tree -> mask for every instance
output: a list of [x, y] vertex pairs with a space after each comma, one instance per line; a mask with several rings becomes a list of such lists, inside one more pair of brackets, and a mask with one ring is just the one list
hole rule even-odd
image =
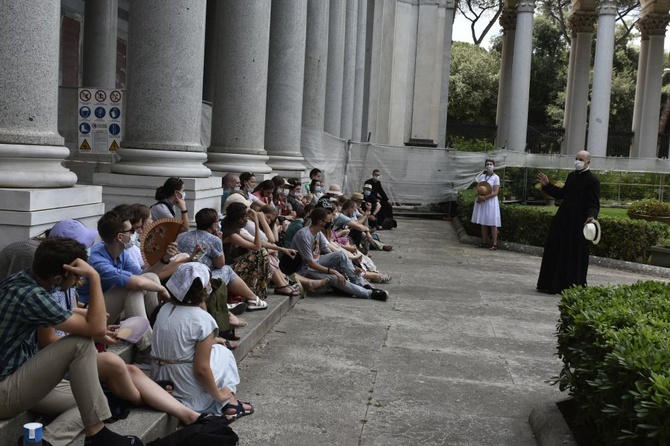
[[491, 124], [495, 124], [500, 63], [499, 54], [487, 51], [475, 45], [463, 42], [453, 42], [450, 75], [448, 117], [448, 122]]
[[[475, 45], [480, 46], [487, 35], [495, 25], [503, 9], [504, 4], [502, 0], [462, 0], [457, 3], [457, 10], [465, 19], [471, 22], [470, 27], [472, 39]], [[478, 31], [478, 24], [483, 26], [482, 30]]]

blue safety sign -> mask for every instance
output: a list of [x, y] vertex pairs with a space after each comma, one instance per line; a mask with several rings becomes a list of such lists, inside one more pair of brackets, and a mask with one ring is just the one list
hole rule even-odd
[[79, 129], [80, 133], [85, 134], [86, 134], [90, 133], [91, 129], [91, 127], [88, 123], [84, 122], [79, 125]]
[[120, 109], [117, 107], [113, 107], [109, 110], [109, 114], [112, 119], [118, 119], [121, 113]]
[[120, 131], [121, 130], [119, 125], [117, 124], [111, 124], [108, 129], [110, 134], [115, 136], [119, 135]]
[[105, 117], [106, 113], [106, 111], [104, 107], [100, 106], [98, 107], [96, 107], [95, 112], [94, 111], [96, 117], [99, 119], [101, 119]]
[[89, 107], [88, 106], [84, 106], [80, 108], [79, 113], [81, 117], [85, 119], [89, 117], [91, 113], [91, 111]]

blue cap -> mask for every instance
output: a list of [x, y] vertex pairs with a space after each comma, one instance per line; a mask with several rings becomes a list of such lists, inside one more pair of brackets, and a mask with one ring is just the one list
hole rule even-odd
[[40, 423], [28, 423], [23, 426], [24, 430], [24, 434], [23, 439], [24, 444], [37, 443], [41, 443], [42, 439], [42, 431], [43, 425]]

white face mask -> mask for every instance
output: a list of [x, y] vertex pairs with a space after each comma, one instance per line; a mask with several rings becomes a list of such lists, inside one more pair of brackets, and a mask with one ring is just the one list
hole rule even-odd
[[131, 235], [129, 240], [128, 241], [123, 243], [125, 251], [126, 250], [131, 248], [131, 247], [139, 244], [139, 234], [136, 232]]
[[488, 165], [487, 164], [486, 169], [489, 172], [493, 172], [494, 168], [494, 166], [492, 165]]
[[181, 198], [183, 200], [187, 199], [186, 198], [186, 195], [185, 190], [184, 192], [180, 192]]
[[236, 186], [232, 189], [235, 191], [238, 191], [242, 189], [240, 188], [242, 187]]
[[580, 160], [575, 160], [574, 164], [575, 168], [575, 170], [579, 171], [583, 170], [585, 166], [585, 162]]

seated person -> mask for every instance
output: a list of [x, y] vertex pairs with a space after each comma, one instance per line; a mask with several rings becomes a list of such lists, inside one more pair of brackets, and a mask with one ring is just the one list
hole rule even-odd
[[284, 246], [290, 249], [292, 241], [294, 234], [305, 226], [305, 220], [314, 207], [313, 205], [309, 204], [305, 206], [300, 208], [300, 210], [296, 211], [296, 218], [291, 222], [286, 230], [284, 240]]
[[[100, 275], [106, 307], [111, 322], [115, 322], [123, 310], [126, 317], [138, 316], [149, 317], [159, 303], [159, 297], [163, 300], [169, 299], [169, 293], [161, 284], [157, 274], [170, 264], [171, 258], [178, 252], [176, 243], [169, 244], [168, 251], [161, 260], [144, 272], [126, 253], [133, 245], [133, 241], [138, 236], [127, 217], [111, 210], [102, 216], [98, 222], [98, 231], [103, 241], [92, 247], [89, 262]], [[150, 351], [151, 331], [150, 329], [137, 344], [140, 356], [147, 358]], [[87, 303], [89, 299], [89, 288], [87, 282], [79, 290], [80, 301]]]
[[311, 214], [311, 225], [298, 231], [294, 237], [292, 245], [300, 254], [303, 260], [303, 264], [298, 273], [303, 276], [314, 279], [328, 278], [330, 285], [356, 297], [371, 298], [375, 300], [386, 301], [389, 294], [384, 290], [373, 289], [357, 275], [353, 264], [343, 251], [332, 252], [328, 245], [324, 232], [332, 226], [332, 214], [330, 210], [323, 208], [315, 208]]
[[[157, 202], [151, 206], [151, 216], [153, 220], [157, 220], [165, 218], [176, 218], [182, 220], [182, 225], [181, 232], [185, 232], [189, 230], [189, 220], [187, 207], [185, 201], [186, 195], [184, 182], [178, 178], [170, 177], [165, 181], [164, 185], [157, 188], [155, 195]], [[179, 215], [176, 214], [175, 205], [179, 211]]]
[[371, 196], [378, 201], [380, 207], [378, 211], [374, 213], [378, 224], [384, 229], [391, 229], [397, 227], [397, 223], [393, 217], [393, 209], [386, 193], [384, 190], [380, 180], [381, 173], [379, 169], [374, 169], [372, 173], [372, 177], [364, 182], [365, 186], [370, 185]]
[[255, 187], [251, 194], [258, 199], [253, 201], [258, 201], [265, 205], [272, 204], [273, 195], [275, 187], [275, 185], [272, 180], [264, 180]]
[[[220, 279], [232, 295], [241, 296], [246, 300], [252, 301], [256, 299], [255, 295], [244, 282], [237, 275], [230, 266], [225, 264], [225, 259], [221, 237], [219, 214], [213, 208], [203, 208], [195, 216], [197, 230], [178, 235], [177, 241], [180, 251], [187, 252], [195, 252], [200, 249], [203, 254], [194, 256], [193, 259], [206, 265], [211, 271], [213, 279]], [[232, 313], [228, 315], [231, 327], [237, 327], [244, 326], [245, 322], [238, 319]]]
[[[17, 273], [0, 282], [0, 342], [0, 407], [0, 418], [10, 418], [30, 409], [56, 418], [44, 428], [43, 438], [55, 446], [68, 445], [83, 428], [86, 436], [85, 446], [142, 445], [138, 437], [125, 437], [108, 430], [102, 421], [111, 417], [107, 400], [99, 384], [96, 367], [97, 352], [92, 339], [104, 336], [106, 332], [106, 311], [98, 273], [87, 262], [86, 247], [75, 240], [66, 238], [52, 238], [42, 242], [37, 248], [31, 268]], [[89, 308], [85, 314], [65, 309], [53, 301], [48, 291], [56, 289], [64, 291], [80, 282], [83, 277], [89, 285]], [[72, 334], [35, 354], [30, 346], [38, 327], [52, 327]], [[69, 382], [62, 379], [69, 372]]]
[[223, 339], [217, 338], [218, 328], [213, 317], [203, 309], [205, 302], [211, 292], [210, 273], [206, 266], [197, 262], [190, 262], [180, 266], [166, 284], [171, 296], [170, 301], [159, 311], [154, 327], [154, 341], [152, 345], [152, 355], [154, 359], [151, 369], [151, 377], [156, 380], [169, 380], [176, 386], [172, 394], [185, 405], [198, 412], [224, 415], [231, 421], [254, 412], [253, 405], [236, 400], [235, 394], [240, 381], [236, 361], [231, 351], [222, 345]]
[[[248, 204], [230, 200], [236, 198], [232, 194], [226, 203], [226, 215], [222, 222], [222, 238], [225, 261], [248, 286], [256, 296], [252, 299], [246, 299], [248, 311], [263, 310], [267, 308], [265, 300], [267, 296], [267, 284], [271, 277], [269, 255], [266, 249], [262, 247], [262, 241], [260, 233], [259, 217], [255, 211], [249, 209]], [[249, 241], [240, 234], [251, 217], [255, 225], [253, 241]]]
[[286, 196], [286, 200], [287, 204], [291, 206], [292, 210], [297, 214], [300, 210], [304, 210], [304, 206], [299, 195], [301, 191], [302, 186], [299, 179], [295, 179], [290, 179], [288, 183], [285, 187], [289, 188], [288, 189], [288, 195]]

